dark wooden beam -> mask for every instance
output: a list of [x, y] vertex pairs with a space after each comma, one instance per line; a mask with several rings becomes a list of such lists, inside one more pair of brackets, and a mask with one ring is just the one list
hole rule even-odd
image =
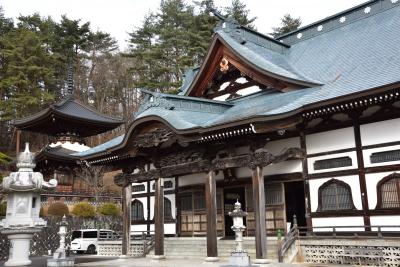
[[183, 163], [176, 162], [166, 166], [166, 165], [157, 169], [153, 169], [146, 171], [142, 170], [137, 173], [131, 174], [127, 174], [123, 173], [116, 176], [114, 179], [116, 185], [123, 186], [127, 183], [134, 183], [143, 182], [154, 179], [156, 177], [171, 177], [195, 173], [207, 172], [211, 169], [218, 170], [233, 168], [261, 166], [260, 167], [266, 166], [272, 163], [276, 163], [291, 159], [299, 159], [305, 156], [305, 152], [299, 148], [289, 148], [279, 155], [272, 155], [267, 149], [259, 149], [254, 152], [249, 154], [215, 159], [211, 162], [208, 159], [200, 158], [194, 161], [190, 161], [190, 159]]
[[130, 255], [129, 250], [130, 252], [130, 243], [131, 221], [131, 207], [132, 193], [132, 189], [131, 184], [127, 184], [129, 185], [124, 186], [122, 190], [122, 201], [123, 219], [123, 223], [122, 244], [122, 255], [126, 257]]
[[265, 194], [264, 183], [264, 178], [262, 172], [263, 168], [258, 166], [252, 169], [252, 178], [253, 196], [253, 200], [255, 219], [255, 231], [256, 253], [256, 260], [259, 260], [255, 263], [263, 263], [267, 258], [266, 220]]
[[163, 178], [160, 178], [158, 176], [155, 182], [155, 204], [154, 208], [155, 216], [154, 214], [155, 226], [155, 259], [163, 259], [165, 258], [164, 253], [164, 201], [163, 182]]
[[205, 194], [207, 217], [207, 255], [206, 262], [213, 262], [218, 261], [217, 238], [217, 213], [216, 190], [216, 181], [214, 175], [214, 171], [209, 171], [206, 177], [205, 188]]
[[363, 218], [366, 232], [371, 230], [370, 216], [368, 214], [369, 206], [368, 201], [368, 197], [366, 184], [365, 173], [364, 159], [363, 156], [362, 143], [360, 129], [360, 124], [358, 118], [359, 117], [354, 117], [353, 120], [353, 126], [355, 139], [356, 151], [358, 167], [359, 182], [360, 186], [362, 204], [363, 214]]
[[[304, 183], [305, 203], [306, 211], [305, 217], [306, 219], [307, 227], [311, 232], [312, 228], [311, 207], [310, 192], [308, 179], [308, 166], [307, 157], [302, 158], [302, 175]], [[306, 142], [306, 136], [304, 132], [304, 129], [301, 129], [299, 135], [300, 133], [300, 144], [301, 148], [305, 151], [307, 151]]]

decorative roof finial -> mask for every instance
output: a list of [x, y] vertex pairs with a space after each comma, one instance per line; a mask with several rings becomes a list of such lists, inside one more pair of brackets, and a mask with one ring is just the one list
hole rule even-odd
[[211, 13], [217, 18], [221, 21], [225, 21], [228, 19], [222, 15], [219, 11], [214, 8], [211, 8]]
[[73, 73], [73, 65], [71, 61], [68, 63], [67, 72], [67, 95], [72, 95], [73, 93], [74, 88]]

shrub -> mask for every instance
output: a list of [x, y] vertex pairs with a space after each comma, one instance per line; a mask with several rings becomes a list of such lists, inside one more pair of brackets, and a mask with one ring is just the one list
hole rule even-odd
[[75, 204], [72, 211], [72, 214], [76, 216], [86, 218], [93, 217], [97, 214], [96, 213], [95, 207], [86, 202], [81, 202], [76, 204]]
[[106, 203], [104, 203], [99, 209], [99, 213], [103, 215], [110, 216], [118, 216], [120, 215], [120, 211], [119, 207], [115, 204], [110, 202]]
[[69, 215], [69, 210], [67, 205], [61, 202], [53, 202], [49, 207], [47, 211], [47, 215], [52, 216], [60, 216]]
[[7, 206], [7, 202], [3, 202], [1, 203], [0, 204], [0, 217], [2, 217], [6, 216]]

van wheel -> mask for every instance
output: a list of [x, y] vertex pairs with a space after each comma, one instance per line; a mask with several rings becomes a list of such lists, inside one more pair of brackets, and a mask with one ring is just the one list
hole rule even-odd
[[87, 249], [87, 253], [90, 254], [95, 254], [96, 252], [96, 247], [93, 245], [89, 245]]
[[77, 254], [83, 254], [84, 251], [76, 251]]

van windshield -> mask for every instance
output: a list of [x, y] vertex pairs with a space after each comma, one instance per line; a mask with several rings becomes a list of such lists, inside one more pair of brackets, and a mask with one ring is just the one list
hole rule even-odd
[[71, 240], [73, 240], [77, 238], [81, 238], [81, 233], [83, 232], [79, 231], [73, 231], [72, 234]]

